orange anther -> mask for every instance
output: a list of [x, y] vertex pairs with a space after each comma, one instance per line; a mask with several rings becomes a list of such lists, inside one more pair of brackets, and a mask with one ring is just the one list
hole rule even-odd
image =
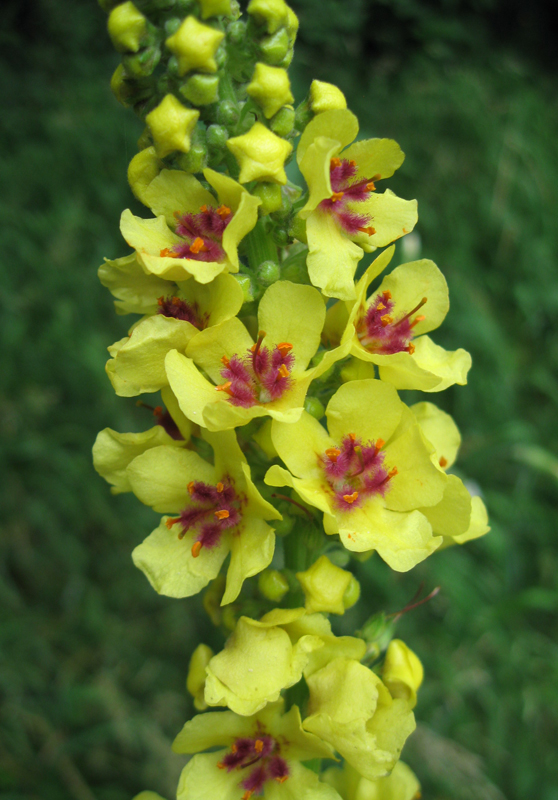
[[221, 363], [223, 363], [225, 367], [229, 368], [230, 362], [229, 358], [225, 355], [223, 355], [221, 359]]
[[352, 160], [349, 161], [349, 166], [352, 167], [356, 167], [356, 161]]
[[192, 495], [194, 491], [195, 484], [194, 481], [192, 481], [188, 483], [187, 488], [190, 495]]
[[381, 302], [377, 305], [376, 310], [383, 310], [387, 307], [382, 303]]
[[242, 796], [241, 800], [250, 800], [251, 796], [253, 795], [253, 791], [249, 790], [247, 790]]
[[333, 192], [330, 198], [332, 202], [336, 202], [344, 197], [344, 192]]
[[223, 219], [227, 217], [231, 212], [231, 209], [224, 205], [221, 205], [217, 210], [217, 214]]
[[180, 520], [180, 518], [168, 518], [165, 523], [166, 527], [170, 530], [174, 524], [178, 523]]
[[224, 489], [224, 486], [222, 482], [218, 482], [216, 485], [216, 488], [218, 493], [222, 493]]
[[164, 413], [163, 412], [162, 406], [156, 406], [153, 410], [153, 415], [156, 417], [160, 416]]
[[376, 233], [376, 229], [375, 228], [371, 226], [366, 226], [368, 227], [359, 227], [358, 230], [365, 233], [370, 236], [374, 235]]
[[349, 437], [353, 443], [356, 439], [356, 434], [352, 433], [351, 434], [350, 432]]
[[293, 345], [291, 343], [285, 342], [281, 342], [276, 346], [277, 348], [280, 352], [283, 358], [293, 349]]
[[200, 237], [196, 237], [192, 243], [189, 247], [190, 252], [194, 254], [198, 254], [200, 252], [207, 252], [209, 248], [205, 245], [204, 240]]
[[439, 464], [441, 468], [445, 468], [447, 466], [448, 462], [446, 458], [442, 456], [439, 460]]
[[336, 168], [340, 166], [341, 166], [341, 161], [339, 158], [335, 157], [331, 159], [330, 164], [331, 168]]
[[334, 463], [336, 462], [341, 452], [340, 449], [336, 448], [329, 448], [325, 450], [325, 454], [329, 459], [331, 461]]
[[357, 491], [350, 495], [343, 495], [343, 500], [350, 504], [354, 503], [358, 498], [358, 496], [359, 496]]
[[387, 290], [382, 293], [382, 296], [384, 300], [384, 302], [389, 302], [387, 301], [391, 300], [392, 296], [391, 292], [388, 290]]
[[230, 388], [232, 385], [232, 381], [228, 381], [223, 384], [215, 386], [217, 392], [218, 391], [223, 391], [229, 394], [232, 394]]
[[227, 768], [225, 764], [222, 762], [218, 762], [217, 767], [220, 769], [225, 769]]
[[209, 212], [208, 211], [208, 207], [205, 204], [200, 207], [200, 212], [205, 213]]
[[379, 438], [378, 438], [375, 443], [375, 449], [378, 451], [383, 448], [384, 444], [385, 446], [385, 442], [383, 439]]
[[385, 327], [393, 322], [393, 318], [387, 314], [381, 317], [381, 323], [383, 327]]
[[229, 518], [230, 515], [228, 510], [224, 509], [220, 509], [222, 510], [215, 511], [214, 514], [217, 518], [217, 519], [221, 520]]
[[398, 470], [397, 467], [393, 467], [391, 471], [389, 473], [388, 477], [391, 478], [397, 475], [398, 474]]
[[415, 346], [413, 343], [409, 343], [409, 344], [407, 347], [407, 351], [412, 355], [415, 351]]
[[199, 555], [201, 551], [202, 547], [202, 545], [201, 541], [197, 541], [192, 545], [191, 552], [193, 558], [197, 558]]
[[286, 781], [289, 776], [287, 775], [283, 775], [285, 776], [277, 777], [275, 779], [278, 783], [282, 784]]
[[238, 748], [236, 744], [234, 744], [231, 746], [231, 750], [232, 754], [236, 754], [236, 753], [238, 750]]
[[160, 257], [171, 257], [176, 258], [177, 254], [173, 252], [170, 248], [165, 248], [160, 251]]
[[257, 753], [261, 753], [263, 749], [264, 745], [264, 743], [261, 739], [257, 739], [254, 744], [254, 748]]
[[367, 191], [372, 192], [376, 190], [375, 184], [373, 181], [369, 181], [366, 185], [366, 187]]
[[157, 299], [158, 306], [162, 306], [164, 303], [164, 297], [162, 296]]
[[286, 365], [282, 364], [279, 368], [278, 370], [278, 374], [284, 378], [290, 377], [289, 376], [289, 371]]

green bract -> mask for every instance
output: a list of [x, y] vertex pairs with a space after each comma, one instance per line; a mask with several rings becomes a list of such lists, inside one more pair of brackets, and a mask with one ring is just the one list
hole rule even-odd
[[[342, 190], [336, 199], [332, 185], [331, 170], [336, 161], [354, 162], [356, 171], [346, 185], [367, 182], [372, 188], [376, 180], [390, 177], [403, 162], [404, 156], [396, 141], [384, 139], [363, 140], [346, 147], [355, 139], [359, 128], [357, 119], [348, 109], [333, 109], [317, 115], [305, 128], [297, 148], [297, 161], [309, 188], [309, 199], [299, 215], [306, 220], [306, 232], [309, 249], [307, 264], [310, 278], [313, 284], [321, 288], [325, 295], [347, 300], [356, 298], [353, 279], [357, 263], [364, 254], [384, 246], [411, 231], [417, 220], [416, 201], [404, 201], [388, 190], [382, 194], [375, 193], [375, 188], [362, 191], [364, 199], [356, 201], [347, 190], [347, 201]], [[342, 223], [346, 216], [336, 213], [335, 202], [346, 203], [346, 214], [356, 213], [372, 221], [371, 226], [364, 222], [357, 231]]]
[[338, 658], [306, 679], [310, 692], [308, 715], [303, 722], [304, 729], [313, 733], [330, 744], [365, 778], [373, 780], [389, 774], [397, 761], [404, 743], [415, 727], [414, 716], [407, 702], [393, 697], [377, 675], [356, 661], [346, 658]]
[[[378, 380], [350, 381], [339, 389], [329, 403], [326, 412], [329, 434], [320, 423], [305, 412], [297, 422], [289, 425], [274, 421], [272, 427], [273, 444], [290, 472], [278, 466], [271, 466], [264, 480], [272, 486], [291, 486], [307, 502], [323, 511], [325, 533], [338, 533], [346, 548], [359, 552], [375, 550], [396, 571], [407, 571], [429, 555], [441, 544], [441, 538], [432, 534], [432, 527], [422, 509], [438, 505], [442, 499], [448, 479], [431, 461], [433, 448], [425, 438], [417, 422], [398, 397], [394, 388]], [[376, 448], [377, 468], [355, 474], [354, 457], [346, 477], [332, 478], [330, 473], [336, 457], [343, 456], [351, 441], [359, 442], [365, 458], [372, 448]], [[387, 476], [374, 491], [374, 479], [381, 474]]]
[[[178, 399], [183, 413], [194, 422], [211, 430], [223, 430], [247, 424], [253, 418], [267, 415], [285, 422], [292, 422], [300, 418], [303, 411], [304, 399], [311, 381], [326, 372], [332, 364], [348, 353], [348, 344], [326, 352], [319, 365], [308, 369], [308, 364], [318, 349], [325, 315], [325, 305], [318, 291], [314, 288], [280, 280], [267, 289], [260, 302], [258, 312], [258, 327], [264, 336], [258, 346], [238, 318], [233, 318], [219, 326], [201, 332], [188, 345], [185, 356], [174, 350], [167, 355], [165, 363], [168, 381]], [[245, 403], [240, 392], [244, 387], [245, 383], [238, 378], [239, 398], [234, 395], [236, 387], [235, 380], [227, 377], [228, 363], [243, 361], [251, 372], [251, 353], [260, 345], [267, 348], [272, 359], [278, 348], [283, 346], [293, 360], [291, 368], [287, 371], [288, 381], [282, 394], [275, 398], [267, 393], [267, 386], [256, 381], [248, 387], [252, 393]], [[205, 378], [200, 369], [212, 380]]]
[[[132, 490], [140, 500], [160, 513], [186, 514], [192, 510], [192, 497], [189, 486], [195, 482], [214, 487], [219, 485], [232, 486], [237, 497], [238, 524], [222, 531], [214, 543], [198, 548], [200, 531], [194, 527], [181, 530], [180, 516], [175, 520], [165, 518], [146, 540], [133, 551], [133, 561], [144, 573], [158, 593], [173, 597], [186, 597], [197, 593], [217, 576], [229, 551], [231, 556], [222, 604], [230, 603], [238, 596], [244, 580], [268, 566], [273, 555], [275, 538], [273, 530], [264, 520], [280, 519], [281, 515], [261, 497], [250, 477], [250, 470], [232, 431], [218, 434], [205, 433], [204, 437], [214, 449], [215, 465], [210, 464], [193, 451], [166, 446], [152, 448], [133, 460], [127, 468], [127, 477]], [[210, 506], [208, 514], [218, 514]]]
[[[193, 175], [177, 170], [162, 170], [142, 192], [141, 200], [151, 208], [157, 218], [145, 220], [135, 216], [128, 210], [124, 211], [121, 218], [121, 231], [125, 240], [136, 252], [138, 260], [148, 273], [173, 281], [185, 281], [192, 277], [200, 283], [209, 283], [221, 272], [238, 272], [239, 266], [237, 247], [242, 238], [253, 228], [257, 220], [257, 208], [261, 201], [244, 190], [237, 182], [221, 173], [206, 168], [204, 177], [217, 193], [218, 201]], [[232, 214], [232, 218], [223, 232], [221, 245], [224, 255], [221, 260], [215, 261], [196, 260], [194, 251], [191, 258], [168, 254], [172, 249], [185, 244], [185, 239], [176, 234], [177, 215], [198, 215], [204, 207], [218, 210], [226, 207]]]
[[378, 365], [381, 379], [392, 384], [398, 389], [417, 389], [428, 392], [441, 391], [456, 383], [463, 385], [467, 382], [467, 374], [471, 366], [471, 357], [464, 349], [449, 352], [437, 345], [425, 334], [442, 323], [449, 309], [449, 297], [445, 278], [433, 262], [425, 259], [401, 265], [386, 277], [375, 292], [367, 299], [368, 288], [373, 280], [385, 269], [395, 251], [393, 247], [385, 251], [372, 263], [356, 286], [356, 301], [338, 305], [330, 309], [327, 330], [330, 337], [344, 342], [350, 339], [352, 355], [359, 359]]
[[[252, 716], [239, 716], [230, 711], [210, 712], [194, 717], [177, 736], [173, 745], [174, 752], [196, 754], [183, 769], [178, 788], [177, 800], [197, 800], [204, 798], [215, 800], [240, 800], [240, 796], [250, 797], [252, 786], [266, 800], [341, 800], [331, 785], [321, 782], [315, 773], [303, 766], [300, 762], [316, 758], [332, 758], [331, 748], [318, 738], [302, 729], [299, 709], [294, 705], [287, 714], [283, 714], [283, 704], [278, 702]], [[205, 755], [203, 751], [215, 747], [222, 748]]]
[[[220, 274], [210, 284], [202, 284], [192, 281], [173, 283], [155, 279], [167, 285], [165, 293], [154, 299], [154, 305], [160, 312], [144, 317], [131, 328], [128, 336], [110, 347], [112, 358], [106, 368], [117, 394], [125, 396], [132, 396], [147, 392], [155, 392], [168, 383], [165, 368], [165, 355], [172, 350], [185, 353], [187, 345], [203, 330], [217, 326], [234, 317], [241, 308], [244, 297], [242, 289], [236, 278], [228, 274]], [[148, 293], [145, 288], [143, 298]]]

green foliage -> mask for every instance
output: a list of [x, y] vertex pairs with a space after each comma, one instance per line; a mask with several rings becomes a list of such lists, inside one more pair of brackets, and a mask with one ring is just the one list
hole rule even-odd
[[[338, 83], [362, 121], [363, 135], [394, 136], [408, 156], [390, 187], [403, 197], [418, 197], [423, 254], [437, 261], [451, 284], [452, 311], [435, 339], [447, 347], [466, 346], [475, 359], [470, 384], [431, 398], [453, 413], [465, 437], [458, 470], [482, 488], [494, 530], [477, 543], [438, 554], [408, 574], [395, 575], [376, 558], [362, 564], [357, 575], [370, 613], [403, 609], [421, 582], [443, 590], [427, 605], [404, 616], [396, 629], [423, 660], [427, 677], [416, 713], [422, 725], [404, 753], [424, 784], [424, 797], [556, 800], [557, 673], [558, 553], [555, 538], [558, 375], [557, 284], [558, 238], [554, 218], [558, 190], [557, 119], [552, 83], [543, 70], [498, 44], [503, 3], [365, 2], [324, 2], [301, 0], [292, 3], [302, 22], [294, 95], [302, 99], [311, 76]], [[1, 314], [2, 392], [2, 549], [0, 648], [0, 794], [8, 800], [125, 800], [146, 787], [171, 797], [183, 761], [167, 747], [192, 707], [184, 689], [188, 655], [202, 637], [200, 601], [170, 601], [156, 596], [128, 554], [154, 524], [156, 516], [126, 496], [112, 498], [91, 465], [90, 448], [100, 427], [139, 431], [149, 425], [148, 412], [114, 396], [103, 370], [103, 348], [124, 334], [128, 321], [114, 316], [111, 301], [94, 274], [102, 258], [125, 254], [116, 223], [123, 207], [136, 208], [124, 177], [142, 127], [113, 100], [107, 83], [117, 63], [104, 29], [105, 15], [93, 2], [76, 5], [67, 0], [6, 4], [13, 31], [4, 36], [5, 62], [0, 68], [3, 102]], [[365, 622], [356, 605], [337, 624], [348, 631]], [[529, 51], [529, 29], [509, 39]], [[375, 59], [363, 58], [373, 40]]]

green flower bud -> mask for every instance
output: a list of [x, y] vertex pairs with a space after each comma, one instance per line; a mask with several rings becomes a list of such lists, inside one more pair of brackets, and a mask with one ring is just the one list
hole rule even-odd
[[193, 75], [181, 86], [179, 90], [182, 96], [194, 105], [199, 106], [207, 105], [216, 102], [218, 98], [219, 78], [217, 75], [211, 75], [198, 73]]
[[141, 792], [132, 799], [135, 800], [164, 800], [164, 798], [158, 794], [154, 792], [146, 790]]
[[194, 699], [194, 705], [197, 710], [202, 711], [207, 708], [204, 698], [204, 693], [206, 677], [206, 667], [214, 654], [211, 648], [204, 644], [200, 644], [194, 651], [190, 659], [186, 685], [187, 690]]
[[393, 636], [395, 626], [392, 620], [388, 618], [384, 612], [378, 612], [369, 618], [357, 635], [368, 643], [368, 652], [373, 657], [378, 657], [382, 651], [386, 649]]
[[110, 13], [108, 20], [108, 32], [114, 47], [117, 51], [122, 53], [129, 52], [137, 53], [147, 32], [147, 21], [143, 14], [136, 8], [132, 2], [125, 2], [115, 7]]
[[231, 0], [198, 0], [200, 8], [201, 16], [203, 20], [214, 16], [223, 15], [227, 16], [232, 14], [231, 4]]
[[293, 106], [285, 106], [279, 110], [270, 121], [270, 127], [273, 132], [280, 136], [285, 137], [291, 133], [294, 127], [295, 121], [295, 112]]
[[304, 403], [304, 407], [305, 411], [318, 420], [322, 419], [325, 413], [325, 407], [318, 398], [310, 396], [306, 396]]
[[286, 247], [289, 243], [290, 239], [288, 231], [281, 227], [277, 227], [272, 228], [271, 233], [274, 243], [279, 247]]
[[281, 270], [279, 264], [272, 260], [268, 260], [261, 263], [258, 267], [256, 273], [257, 278], [260, 283], [266, 286], [268, 286], [280, 279], [281, 275]]
[[359, 600], [361, 591], [359, 581], [351, 574], [351, 580], [343, 596], [343, 603], [346, 610], [354, 606], [357, 602]]
[[292, 211], [292, 202], [288, 195], [282, 190], [281, 197], [281, 206], [273, 213], [273, 217], [275, 220], [282, 221], [289, 217]]
[[282, 28], [270, 36], [264, 37], [260, 43], [260, 50], [264, 61], [269, 64], [276, 65], [280, 64], [286, 56], [289, 51], [289, 38], [286, 28]]
[[353, 357], [342, 367], [340, 374], [341, 380], [345, 383], [349, 381], [371, 379], [375, 378], [375, 369], [373, 364]]
[[239, 283], [243, 291], [244, 295], [244, 302], [247, 303], [253, 302], [256, 294], [251, 277], [249, 275], [241, 273], [236, 273], [234, 276]]
[[261, 198], [262, 203], [259, 207], [259, 212], [262, 216], [267, 215], [276, 211], [281, 207], [282, 198], [281, 193], [281, 187], [277, 184], [266, 182], [261, 182], [256, 185], [252, 191], [253, 194]]
[[284, 0], [250, 0], [247, 10], [247, 13], [253, 17], [257, 24], [266, 25], [266, 29], [269, 34], [275, 33], [278, 29], [288, 25], [289, 22], [288, 7]]
[[242, 20], [237, 20], [229, 25], [227, 32], [227, 37], [229, 42], [236, 45], [241, 43], [244, 39], [246, 35], [246, 22]]
[[347, 550], [343, 549], [336, 549], [329, 552], [328, 557], [333, 564], [340, 567], [346, 567], [350, 560], [350, 556]]
[[189, 173], [199, 173], [207, 166], [208, 158], [207, 148], [202, 143], [196, 143], [191, 146], [187, 154], [180, 154], [177, 158], [177, 163], [182, 170]]
[[302, 587], [306, 600], [305, 607], [309, 613], [320, 612], [343, 614], [345, 610], [344, 597], [352, 578], [351, 573], [336, 566], [323, 554], [306, 572], [298, 572], [296, 576]]
[[295, 521], [290, 515], [283, 513], [283, 520], [274, 520], [273, 525], [276, 535], [281, 536], [285, 536], [291, 533]]
[[160, 60], [161, 56], [161, 50], [156, 46], [150, 46], [134, 55], [124, 55], [122, 60], [126, 73], [134, 78], [146, 77], [152, 74]]
[[289, 234], [294, 238], [302, 242], [306, 243], [307, 239], [306, 234], [306, 221], [297, 216], [292, 220], [289, 230]]
[[112, 76], [110, 83], [111, 89], [116, 99], [124, 106], [129, 108], [135, 98], [134, 88], [126, 80], [126, 73], [122, 64], [119, 64]]
[[238, 122], [239, 116], [239, 110], [236, 104], [229, 100], [224, 100], [218, 103], [216, 115], [217, 122], [227, 128], [233, 126]]
[[207, 144], [210, 150], [221, 150], [223, 149], [228, 138], [228, 131], [224, 126], [213, 124], [208, 127], [206, 136]]
[[282, 266], [282, 278], [293, 283], [305, 284], [309, 285], [310, 281], [306, 265], [305, 255], [301, 258], [295, 258], [287, 260]]
[[180, 17], [173, 17], [165, 21], [164, 26], [165, 33], [167, 37], [174, 35], [180, 27], [182, 20]]
[[258, 588], [261, 594], [267, 599], [273, 602], [280, 602], [289, 590], [289, 584], [285, 576], [278, 570], [267, 569], [260, 573], [258, 580]]

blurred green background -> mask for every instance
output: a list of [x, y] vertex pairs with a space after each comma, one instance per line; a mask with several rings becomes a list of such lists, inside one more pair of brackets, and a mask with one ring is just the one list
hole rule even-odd
[[[408, 157], [389, 187], [406, 198], [418, 197], [422, 253], [438, 262], [450, 284], [452, 311], [436, 338], [444, 346], [469, 348], [475, 361], [469, 384], [432, 398], [454, 415], [464, 435], [459, 474], [478, 484], [490, 511], [493, 531], [481, 541], [435, 555], [408, 575], [395, 575], [375, 558], [358, 569], [370, 610], [403, 608], [420, 584], [443, 587], [438, 598], [403, 618], [397, 631], [424, 660], [427, 677], [416, 712], [420, 723], [404, 754], [423, 782], [423, 797], [452, 800], [558, 800], [558, 548], [556, 542], [558, 486], [558, 229], [556, 225], [558, 162], [557, 58], [548, 5], [499, 0], [291, 0], [302, 24], [293, 77], [298, 100], [313, 77], [338, 83], [361, 120], [363, 134], [395, 137]], [[107, 83], [118, 61], [105, 33], [106, 18], [93, 0], [3, 0], [1, 14], [1, 297], [2, 565], [0, 575], [0, 796], [9, 800], [126, 800], [145, 787], [172, 798], [182, 761], [168, 746], [192, 708], [183, 688], [189, 654], [207, 626], [197, 601], [173, 601], [158, 597], [130, 561], [130, 551], [150, 529], [155, 516], [129, 496], [113, 497], [92, 468], [90, 450], [98, 429], [141, 430], [149, 422], [132, 400], [116, 399], [104, 373], [105, 347], [123, 335], [129, 320], [115, 317], [109, 293], [98, 284], [95, 271], [103, 256], [116, 257], [127, 252], [118, 232], [119, 213], [132, 202], [124, 175], [142, 127], [111, 96]], [[363, 621], [356, 610], [346, 624]]]

